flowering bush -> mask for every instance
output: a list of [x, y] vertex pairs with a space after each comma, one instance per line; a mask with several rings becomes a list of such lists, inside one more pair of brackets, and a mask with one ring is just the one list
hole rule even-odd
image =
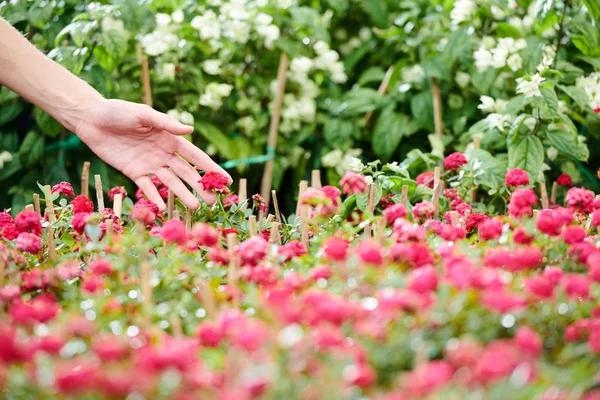
[[[581, 165], [589, 159], [591, 172], [600, 165], [587, 149], [598, 149], [600, 97], [598, 8], [594, 0], [459, 0], [446, 2], [419, 0], [403, 4], [390, 0], [365, 1], [356, 6], [349, 0], [310, 2], [302, 0], [208, 0], [189, 2], [155, 1], [141, 4], [117, 3], [29, 2], [14, 0], [0, 3], [0, 12], [42, 50], [109, 96], [141, 102], [140, 68], [135, 49], [138, 42], [149, 57], [154, 106], [197, 128], [190, 139], [224, 161], [265, 154], [266, 135], [273, 104], [280, 53], [290, 56], [277, 152], [274, 182], [276, 189], [284, 179], [295, 184], [316, 166], [327, 171], [327, 181], [336, 183], [346, 170], [360, 167], [360, 159], [406, 159], [403, 167], [416, 174], [431, 169], [443, 153], [476, 151], [476, 167], [483, 167], [487, 175], [472, 171], [482, 193], [500, 190], [504, 177], [493, 171], [517, 168], [526, 171], [532, 183], [541, 179], [540, 172], [552, 169], [552, 178], [567, 172], [576, 183], [599, 189], [597, 179]], [[13, 209], [23, 209], [40, 176], [50, 182], [66, 180], [89, 154], [71, 151], [80, 145], [53, 120], [38, 109], [34, 110], [35, 123], [26, 122], [31, 109], [6, 88], [0, 90], [0, 182], [11, 191]], [[106, 187], [130, 185], [99, 162], [92, 162], [92, 172], [102, 174]], [[434, 79], [440, 91], [442, 137], [428, 135], [434, 131]], [[247, 167], [242, 163], [237, 172], [250, 178], [250, 187], [257, 185], [261, 165]], [[11, 200], [3, 194], [0, 206], [9, 207]], [[480, 139], [481, 147], [474, 150], [473, 139]]]
[[473, 188], [462, 181], [438, 197], [442, 183], [449, 187], [474, 161], [470, 154], [452, 154], [452, 170], [442, 171], [431, 189], [426, 181], [418, 185], [404, 169], [374, 162], [347, 176], [339, 183], [353, 188], [344, 194], [336, 187], [310, 188], [297, 201], [307, 219], [281, 216], [281, 225], [271, 216], [252, 221], [262, 203], [245, 200], [223, 204], [228, 197], [217, 175], [208, 176], [219, 200], [188, 214], [176, 199], [174, 214], [188, 217], [168, 219], [146, 198], [124, 203], [122, 219], [107, 207], [100, 213], [89, 199], [79, 195], [69, 203], [65, 190], [44, 193], [55, 202], [46, 219], [31, 211], [0, 215], [0, 389], [9, 397], [123, 398], [134, 395], [149, 398], [324, 398], [335, 392], [337, 398], [409, 399], [486, 397], [551, 399], [597, 399], [600, 352], [600, 243], [596, 228], [600, 223], [600, 196], [577, 186], [567, 190], [564, 202], [539, 211], [545, 193], [538, 193], [524, 180], [522, 171], [508, 171], [514, 182], [503, 189], [509, 206], [492, 212], [467, 198]]

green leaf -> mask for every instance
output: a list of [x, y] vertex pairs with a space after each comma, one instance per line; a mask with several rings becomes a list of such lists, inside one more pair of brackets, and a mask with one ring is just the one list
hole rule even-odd
[[282, 51], [288, 55], [293, 58], [302, 56], [304, 51], [302, 44], [298, 42], [285, 38], [280, 38], [275, 41], [275, 46]]
[[[357, 193], [356, 196], [356, 204], [359, 209], [364, 212], [366, 211], [368, 202], [368, 193], [366, 190], [365, 192]], [[383, 193], [382, 188], [378, 185], [376, 185], [375, 206], [380, 202]]]
[[1, 126], [13, 120], [20, 114], [24, 107], [23, 103], [17, 101], [4, 105], [0, 109], [0, 126]]
[[526, 136], [516, 135], [509, 145], [508, 154], [509, 161], [508, 164], [508, 168], [511, 169], [518, 168], [528, 172], [531, 182], [535, 182], [541, 169], [544, 159], [544, 148], [541, 141], [537, 136], [529, 135]]
[[372, 138], [372, 148], [375, 154], [383, 160], [384, 162], [389, 160], [396, 150], [402, 138], [406, 133], [406, 129], [410, 120], [406, 115], [395, 112], [392, 106], [382, 112], [377, 121], [374, 128]]
[[506, 113], [509, 114], [516, 115], [520, 113], [524, 106], [528, 104], [528, 99], [521, 95], [517, 95], [509, 100], [506, 107]]
[[339, 118], [331, 118], [326, 123], [324, 127], [324, 137], [327, 143], [334, 148], [348, 149], [351, 144], [351, 138], [354, 131], [354, 125], [352, 121]]
[[555, 113], [558, 111], [558, 100], [553, 84], [550, 82], [541, 86], [540, 90], [548, 106], [549, 110]]
[[586, 145], [578, 142], [578, 139], [568, 132], [561, 130], [549, 130], [547, 133], [548, 138], [554, 147], [561, 152], [575, 157], [581, 161], [586, 161], [589, 156], [589, 152]]
[[476, 178], [479, 184], [490, 189], [497, 189], [504, 185], [505, 173], [507, 169], [507, 161], [505, 158], [495, 157], [485, 150], [481, 149], [475, 149], [470, 154], [470, 160], [478, 160], [481, 164], [481, 169], [485, 172]]
[[346, 93], [344, 100], [345, 100], [341, 107], [343, 112], [350, 115], [361, 114], [376, 110], [379, 106], [382, 96], [377, 93], [374, 89], [366, 88], [360, 88]]
[[348, 5], [348, 0], [326, 0], [327, 4], [335, 11], [339, 14], [342, 14], [347, 9]]
[[56, 11], [54, 7], [55, 2], [48, 1], [44, 0], [36, 0], [33, 5], [29, 9], [29, 19], [32, 25], [40, 29], [44, 29], [46, 25], [51, 19], [55, 17], [55, 11], [58, 18], [58, 14], [62, 14], [62, 10], [57, 8]]
[[58, 47], [65, 36], [70, 35], [72, 39], [74, 44], [78, 47], [83, 47], [86, 40], [90, 39], [91, 34], [97, 26], [97, 21], [89, 21], [81, 20], [72, 23], [63, 28], [56, 37], [55, 42], [55, 47]]
[[371, 67], [362, 73], [360, 79], [359, 77], [358, 83], [360, 86], [364, 86], [366, 84], [374, 82], [380, 82], [384, 79], [385, 75], [385, 71], [380, 67]]
[[10, 177], [21, 170], [23, 166], [19, 157], [13, 157], [12, 161], [4, 165], [4, 167], [0, 169], [0, 181], [2, 181]]
[[432, 96], [431, 91], [425, 91], [416, 95], [411, 98], [411, 112], [414, 119], [420, 125], [424, 128], [433, 131], [434, 128], [433, 123], [433, 107]]
[[34, 115], [37, 123], [41, 130], [48, 136], [52, 137], [56, 137], [60, 132], [62, 127], [60, 123], [53, 118], [48, 114], [40, 109], [36, 107], [34, 110]]
[[0, 104], [2, 104], [12, 100], [18, 99], [19, 97], [20, 96], [6, 87], [2, 86], [1, 88], [0, 86]]
[[538, 15], [544, 16], [553, 8], [555, 0], [536, 0], [535, 5], [535, 14]]
[[489, 68], [489, 69], [482, 73], [475, 70], [471, 75], [471, 82], [473, 86], [479, 94], [484, 95], [488, 94], [493, 84], [496, 79], [497, 74], [497, 70], [493, 68]]
[[34, 165], [41, 157], [43, 153], [44, 149], [45, 142], [45, 138], [34, 131], [30, 131], [25, 137], [23, 141], [19, 150], [19, 155], [23, 163], [26, 167], [30, 167]]
[[578, 56], [577, 58], [597, 68], [600, 68], [600, 58], [596, 58], [587, 56]]
[[583, 2], [588, 10], [592, 17], [592, 20], [596, 21], [600, 20], [600, 3], [596, 0], [583, 0]]
[[509, 37], [517, 39], [522, 37], [521, 31], [509, 23], [503, 22], [502, 22], [497, 25], [496, 30], [497, 35], [498, 33], [498, 37]]
[[591, 109], [589, 103], [589, 99], [584, 89], [574, 86], [568, 86], [558, 85], [558, 87], [572, 99], [573, 99], [578, 106], [584, 111], [588, 111]]
[[344, 66], [346, 71], [352, 71], [361, 59], [371, 50], [372, 50], [375, 42], [371, 40], [364, 43], [359, 47], [355, 50], [343, 60]]
[[367, 1], [362, 1], [359, 3], [363, 9], [369, 16], [375, 25], [379, 28], [388, 28], [388, 9], [386, 0], [369, 0]]

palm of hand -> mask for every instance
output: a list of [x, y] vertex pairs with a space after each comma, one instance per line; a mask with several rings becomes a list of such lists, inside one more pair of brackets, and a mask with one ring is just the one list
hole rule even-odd
[[181, 181], [185, 181], [191, 187], [208, 203], [212, 203], [216, 200], [214, 194], [203, 190], [197, 170], [181, 158], [185, 158], [197, 167], [206, 171], [216, 171], [228, 176], [226, 172], [210, 159], [210, 157], [181, 136], [191, 133], [193, 129], [164, 114], [157, 112], [146, 106], [117, 100], [105, 100], [100, 107], [92, 111], [88, 117], [77, 128], [77, 133], [88, 146], [102, 159], [110, 165], [119, 170], [135, 182], [149, 198], [164, 211], [165, 205], [156, 188], [147, 175], [154, 174], [179, 197], [187, 207], [194, 209], [199, 208], [199, 202]]

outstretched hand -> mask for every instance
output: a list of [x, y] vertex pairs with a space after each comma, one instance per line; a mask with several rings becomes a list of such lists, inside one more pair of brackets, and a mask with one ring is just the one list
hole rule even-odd
[[186, 206], [196, 210], [200, 204], [198, 200], [184, 184], [182, 180], [195, 190], [207, 203], [212, 204], [216, 201], [214, 193], [205, 191], [199, 181], [201, 177], [195, 167], [205, 171], [215, 171], [229, 177], [231, 184], [231, 176], [213, 161], [208, 155], [181, 136], [189, 134], [193, 131], [193, 127], [184, 125], [168, 115], [156, 111], [145, 105], [118, 100], [101, 100], [75, 127], [75, 132], [99, 157], [134, 181], [150, 200], [157, 204], [161, 212], [167, 207], [147, 174], [154, 174], [179, 197]]

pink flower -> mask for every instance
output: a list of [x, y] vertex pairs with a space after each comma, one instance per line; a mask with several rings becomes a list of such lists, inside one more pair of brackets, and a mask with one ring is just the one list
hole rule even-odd
[[269, 246], [267, 241], [265, 241], [262, 237], [258, 236], [254, 236], [240, 243], [237, 248], [236, 252], [240, 257], [242, 265], [247, 265], [254, 266], [264, 259], [268, 253]]
[[597, 210], [593, 212], [592, 217], [592, 225], [594, 228], [598, 228], [596, 227], [600, 226], [600, 210]]
[[264, 200], [260, 194], [254, 194], [252, 197], [253, 201], [255, 205], [258, 209], [260, 213], [266, 213], [267, 209], [267, 205], [265, 200]]
[[108, 260], [101, 258], [96, 258], [90, 265], [90, 270], [93, 275], [106, 275], [111, 274], [114, 270], [113, 266], [111, 264]]
[[430, 266], [426, 266], [421, 268], [416, 269], [411, 272], [408, 278], [407, 285], [407, 289], [415, 291], [419, 293], [423, 293], [437, 290], [438, 280], [437, 274], [434, 268]]
[[600, 354], [600, 330], [595, 330], [590, 333], [588, 340], [588, 343], [592, 351], [597, 354]]
[[182, 246], [186, 241], [186, 230], [185, 223], [177, 219], [172, 219], [165, 222], [160, 232], [162, 238], [168, 243], [176, 243]]
[[114, 196], [117, 194], [121, 194], [123, 199], [126, 197], [127, 197], [127, 192], [124, 186], [115, 186], [108, 191], [108, 199], [109, 197], [110, 201], [114, 201]]
[[444, 189], [443, 194], [444, 197], [447, 198], [452, 201], [458, 200], [459, 201], [463, 201], [458, 194], [457, 190], [456, 189], [448, 188], [449, 189]]
[[406, 209], [403, 205], [399, 204], [392, 204], [383, 211], [383, 215], [386, 220], [387, 225], [392, 225], [398, 219], [406, 217], [408, 214]]
[[140, 208], [149, 208], [155, 215], [159, 215], [159, 209], [157, 205], [153, 202], [145, 198], [140, 198], [134, 205], [133, 209]]
[[365, 363], [361, 363], [348, 366], [344, 369], [344, 378], [348, 384], [359, 387], [364, 388], [369, 387], [375, 384], [377, 376], [375, 370], [369, 365]]
[[584, 241], [587, 236], [585, 229], [579, 226], [570, 226], [565, 228], [562, 234], [563, 239], [567, 244], [571, 244], [580, 243]]
[[367, 264], [375, 266], [380, 266], [383, 262], [383, 250], [381, 246], [375, 242], [370, 240], [361, 241], [356, 247], [355, 251], [361, 261]]
[[315, 281], [319, 279], [329, 279], [332, 275], [332, 270], [330, 266], [325, 264], [321, 264], [314, 267], [310, 270], [310, 279], [315, 280]]
[[[465, 228], [467, 232], [472, 232], [474, 228], [480, 229], [481, 224], [486, 221], [490, 219], [487, 215], [479, 213], [471, 213], [468, 217], [465, 224]], [[464, 211], [463, 213], [458, 212], [462, 215], [464, 215]]]
[[588, 297], [591, 283], [591, 280], [587, 276], [580, 274], [573, 273], [567, 274], [564, 278], [564, 289], [568, 297], [579, 297], [584, 298]]
[[332, 201], [332, 205], [335, 207], [339, 206], [340, 202], [341, 191], [336, 187], [332, 186], [323, 186], [321, 190], [322, 190], [326, 197], [328, 198]]
[[533, 215], [532, 206], [537, 203], [537, 196], [532, 189], [517, 189], [512, 195], [508, 208], [509, 213], [512, 217], [519, 218], [523, 216], [529, 216]]
[[589, 190], [583, 188], [571, 187], [567, 192], [565, 199], [566, 204], [571, 208], [579, 210], [585, 212], [590, 212], [592, 203], [594, 200], [594, 193]]
[[235, 194], [230, 194], [223, 198], [222, 202], [225, 208], [232, 207], [230, 206], [235, 205], [239, 204], [239, 196]]
[[539, 357], [543, 350], [543, 345], [542, 340], [539, 334], [533, 329], [529, 327], [524, 326], [519, 328], [515, 336], [516, 341], [523, 351], [530, 354], [534, 357]]
[[203, 185], [204, 190], [208, 191], [213, 190], [217, 192], [228, 192], [229, 178], [217, 172], [209, 171], [201, 178], [199, 182]]
[[411, 266], [416, 267], [433, 264], [435, 260], [432, 253], [426, 245], [422, 243], [400, 243], [393, 245], [390, 249], [390, 255], [395, 262], [404, 262]]
[[97, 367], [89, 363], [78, 361], [68, 361], [59, 366], [55, 372], [55, 385], [62, 395], [76, 395], [92, 389], [96, 386], [97, 374]]
[[530, 181], [529, 178], [528, 173], [520, 169], [517, 168], [510, 170], [506, 173], [505, 178], [505, 185], [508, 187], [516, 187], [520, 186], [529, 185]]
[[57, 184], [52, 187], [51, 193], [57, 193], [62, 194], [66, 196], [74, 196], [74, 191], [71, 184], [67, 182], [64, 181], [58, 184]]
[[326, 205], [331, 204], [332, 201], [328, 198], [322, 190], [313, 188], [308, 188], [302, 195], [300, 200], [302, 204], [307, 204], [312, 206], [316, 206], [320, 204], [324, 204]]
[[92, 275], [88, 275], [83, 281], [81, 288], [86, 292], [90, 294], [98, 294], [104, 287], [104, 280], [102, 276]]
[[89, 213], [82, 213], [84, 212], [75, 214], [71, 222], [72, 223], [72, 227], [74, 231], [81, 235], [84, 233], [85, 227], [89, 218], [93, 216], [93, 214]]
[[47, 293], [38, 296], [31, 300], [25, 302], [19, 299], [15, 301], [9, 311], [9, 313], [14, 322], [19, 324], [28, 325], [35, 322], [45, 323], [55, 318], [59, 314], [61, 307], [54, 295]]
[[553, 285], [557, 285], [562, 279], [564, 275], [564, 273], [560, 268], [556, 267], [547, 267], [543, 272], [543, 276], [549, 279], [550, 281]]
[[15, 224], [10, 223], [5, 225], [2, 229], [2, 237], [5, 239], [9, 241], [16, 239], [20, 232], [19, 231]]
[[141, 206], [134, 206], [130, 214], [131, 219], [145, 226], [150, 226], [154, 224], [156, 220], [157, 215], [156, 214], [151, 207]]
[[498, 219], [493, 219], [488, 219], [484, 221], [479, 225], [478, 230], [481, 241], [490, 240], [497, 240], [501, 236], [504, 223]]
[[9, 365], [15, 363], [26, 361], [30, 359], [32, 355], [28, 345], [20, 340], [14, 327], [7, 323], [0, 325], [0, 360]]
[[218, 346], [224, 337], [224, 333], [220, 325], [218, 324], [207, 321], [204, 321], [198, 325], [196, 336], [197, 336], [202, 346], [213, 347]]
[[444, 165], [447, 170], [451, 170], [452, 171], [458, 169], [462, 166], [468, 163], [467, 159], [466, 158], [462, 153], [456, 152], [451, 154], [444, 159]]
[[552, 236], [556, 236], [560, 235], [561, 231], [564, 226], [570, 222], [570, 218], [567, 218], [565, 214], [558, 210], [542, 210], [539, 214], [537, 219], [536, 224], [537, 229], [543, 233]]
[[209, 260], [215, 263], [222, 265], [227, 265], [229, 262], [229, 254], [227, 250], [221, 247], [213, 247], [209, 249], [208, 254], [207, 256]]
[[16, 249], [22, 252], [25, 252], [31, 254], [38, 254], [42, 249], [42, 243], [40, 237], [32, 233], [23, 232], [18, 235], [16, 242]]
[[70, 203], [73, 207], [73, 213], [77, 214], [78, 213], [92, 213], [94, 210], [94, 205], [90, 199], [82, 195], [77, 195]]
[[65, 345], [65, 341], [62, 337], [55, 335], [49, 335], [42, 337], [38, 338], [33, 345], [33, 351], [45, 353], [51, 355], [58, 355], [61, 348]]
[[278, 248], [278, 255], [283, 257], [283, 261], [285, 262], [297, 257], [300, 257], [308, 253], [308, 252], [304, 245], [300, 241], [294, 240]]
[[346, 240], [334, 237], [330, 237], [324, 241], [323, 246], [324, 254], [326, 259], [337, 261], [344, 261], [347, 257], [347, 255], [349, 244]]
[[81, 277], [83, 274], [83, 272], [79, 266], [79, 263], [76, 261], [67, 261], [69, 262], [63, 263], [56, 267], [56, 271], [59, 277], [63, 280], [69, 280]]
[[443, 361], [431, 361], [418, 366], [412, 371], [402, 377], [401, 384], [406, 394], [413, 398], [424, 398], [439, 390], [451, 381], [454, 374], [453, 368], [447, 363]]
[[5, 212], [0, 212], [0, 230], [1, 230], [6, 226], [12, 224], [14, 224], [14, 221], [12, 217], [8, 212], [4, 211]]
[[345, 194], [354, 194], [364, 192], [366, 189], [367, 184], [366, 181], [365, 176], [354, 172], [347, 172], [340, 181], [340, 185], [341, 185]]
[[17, 228], [20, 232], [27, 232], [32, 233], [39, 236], [42, 234], [42, 229], [41, 225], [40, 218], [35, 212], [31, 211], [22, 211], [15, 217], [14, 223]]
[[554, 285], [550, 279], [544, 276], [533, 276], [527, 279], [525, 285], [528, 291], [535, 296], [541, 298], [552, 298], [553, 296]]
[[422, 173], [421, 174], [417, 176], [415, 182], [419, 185], [425, 185], [433, 189], [434, 185], [434, 172], [428, 172], [430, 171]]
[[567, 174], [564, 173], [560, 175], [559, 176], [556, 181], [558, 185], [565, 187], [571, 187], [573, 184], [571, 177]]
[[44, 289], [48, 286], [49, 282], [50, 274], [49, 275], [50, 270], [42, 270], [38, 268], [33, 268], [26, 272], [21, 272], [20, 276], [21, 278], [21, 287], [26, 290]]
[[484, 383], [490, 383], [507, 377], [523, 362], [524, 355], [522, 349], [515, 342], [506, 340], [496, 340], [488, 345], [481, 356], [479, 363], [479, 374], [478, 378]]
[[110, 335], [104, 335], [97, 337], [93, 340], [91, 348], [101, 360], [105, 362], [112, 361], [118, 361], [124, 359], [127, 355], [129, 351], [129, 346], [121, 340], [118, 336]]
[[219, 242], [219, 231], [215, 228], [207, 224], [203, 223], [198, 223], [193, 226], [190, 234], [193, 239], [201, 246], [212, 247], [216, 246]]
[[435, 206], [431, 202], [427, 201], [423, 201], [414, 205], [412, 212], [413, 216], [416, 220], [425, 220], [433, 218], [435, 211]]
[[521, 297], [513, 294], [505, 290], [488, 290], [482, 294], [482, 303], [486, 308], [499, 313], [504, 313], [521, 310], [526, 306], [527, 302]]

